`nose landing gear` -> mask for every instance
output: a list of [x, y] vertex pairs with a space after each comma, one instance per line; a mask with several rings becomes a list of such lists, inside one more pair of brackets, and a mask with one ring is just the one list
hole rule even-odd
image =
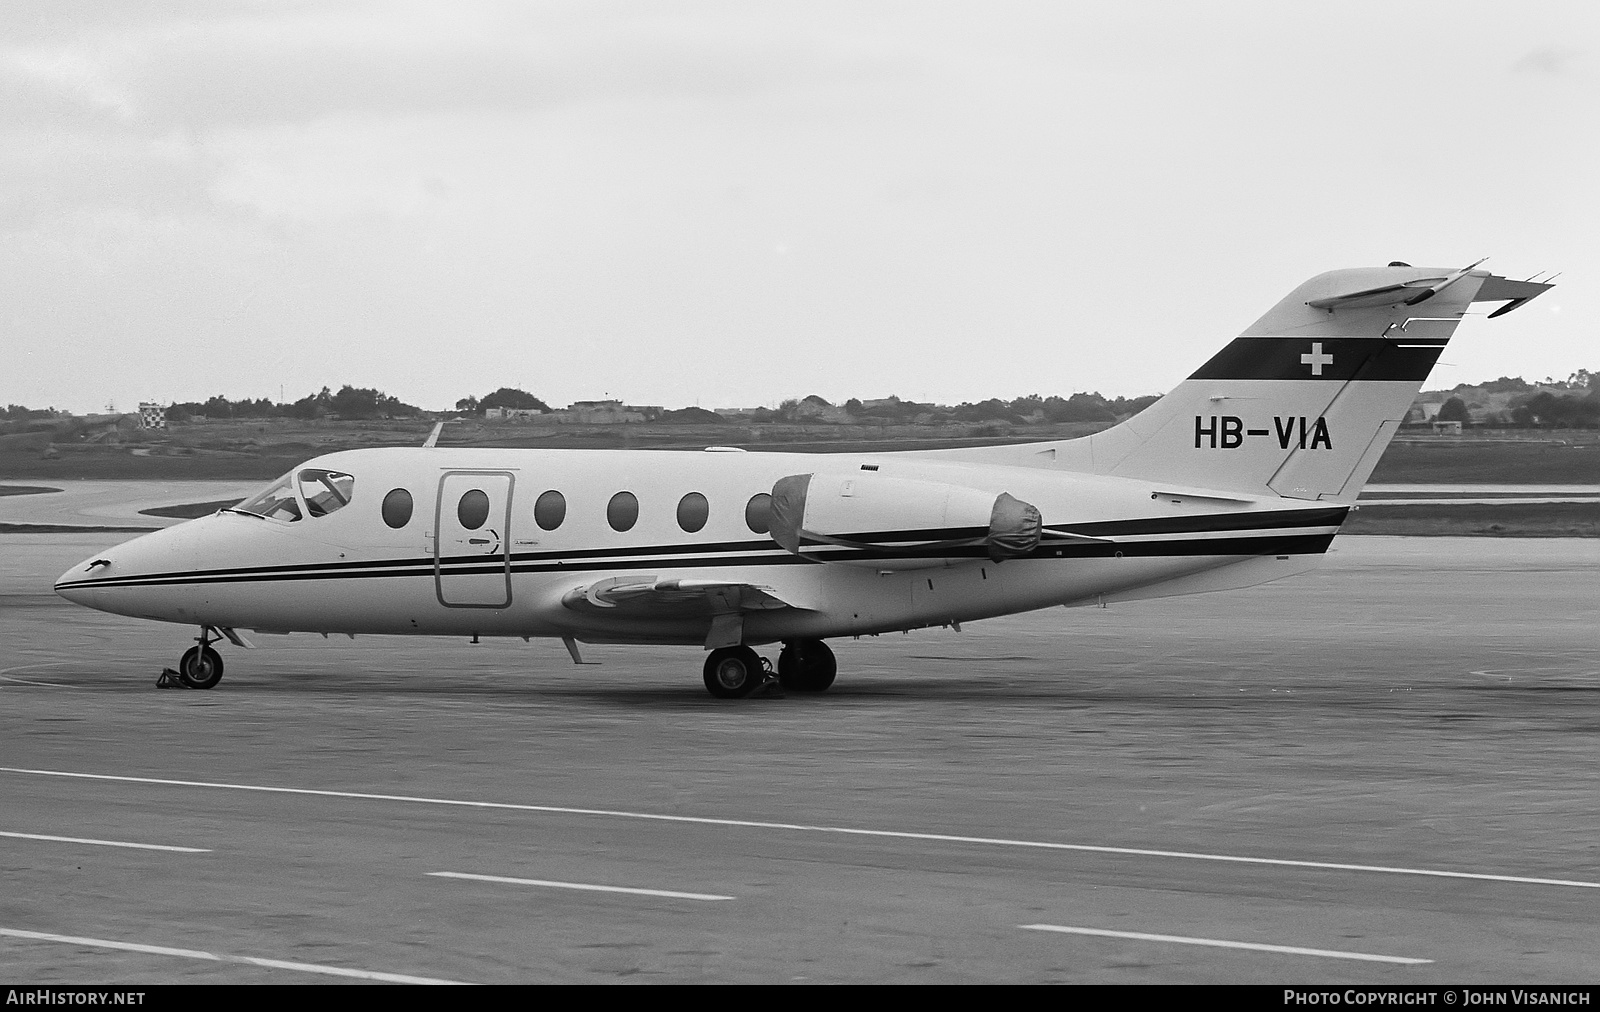
[[189, 648], [183, 656], [179, 665], [179, 678], [188, 688], [209, 689], [213, 687], [221, 680], [223, 672], [223, 663], [219, 654], [208, 645]]
[[222, 679], [224, 667], [221, 656], [209, 645], [225, 637], [209, 626], [202, 626], [200, 635], [196, 637], [197, 646], [192, 647], [183, 654], [177, 672], [164, 671], [157, 687], [169, 687], [175, 678], [176, 683], [188, 688], [199, 689], [211, 689]]

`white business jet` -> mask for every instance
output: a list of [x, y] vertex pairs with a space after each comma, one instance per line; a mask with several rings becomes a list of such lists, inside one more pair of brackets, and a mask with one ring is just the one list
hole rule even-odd
[[1395, 264], [1325, 273], [1303, 284], [1149, 409], [1110, 429], [1080, 439], [930, 451], [825, 453], [496, 449], [429, 447], [344, 450], [313, 459], [233, 508], [129, 541], [76, 565], [54, 585], [70, 601], [121, 615], [199, 626], [198, 642], [180, 660], [179, 678], [194, 689], [217, 685], [224, 668], [213, 642], [250, 646], [241, 631], [561, 638], [578, 664], [580, 643], [695, 644], [708, 650], [703, 682], [715, 697], [743, 697], [767, 681], [770, 668], [752, 647], [781, 642], [775, 675], [786, 690], [820, 693], [833, 682], [837, 665], [825, 639], [943, 626], [1058, 605], [1088, 605], [1246, 587], [1307, 570], [1322, 557], [1458, 323], [1474, 302], [1504, 302], [1490, 317], [1508, 312], [1551, 287], [1475, 269], [1422, 269]]

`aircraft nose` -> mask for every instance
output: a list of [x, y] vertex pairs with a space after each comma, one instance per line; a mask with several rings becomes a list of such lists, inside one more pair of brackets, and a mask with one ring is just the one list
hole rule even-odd
[[77, 604], [93, 606], [93, 581], [112, 573], [116, 566], [109, 553], [101, 553], [74, 566], [62, 574], [54, 584], [54, 590], [62, 597]]

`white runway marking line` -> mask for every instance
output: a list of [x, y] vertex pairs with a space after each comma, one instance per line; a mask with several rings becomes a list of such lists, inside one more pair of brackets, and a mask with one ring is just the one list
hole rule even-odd
[[571, 890], [629, 894], [656, 897], [709, 901], [727, 901], [737, 899], [734, 896], [591, 884], [453, 872], [431, 872], [428, 876], [436, 877]]
[[1118, 931], [1045, 924], [1019, 925], [1019, 929], [1068, 934], [1235, 949], [1408, 965], [1430, 964], [1433, 960], [1336, 950], [1330, 950], [1170, 935]]
[[972, 836], [787, 823], [501, 802], [477, 801], [315, 789], [207, 782], [8, 767], [0, 767], [0, 772], [103, 781], [232, 790], [305, 796], [383, 801], [484, 809], [616, 818], [673, 823], [845, 835], [887, 839], [910, 840], [1203, 861], [1320, 870], [1374, 873], [1593, 889], [1600, 889], [1600, 882], [1511, 875], [1302, 860]]
[[0, 837], [52, 842], [163, 851], [182, 853], [209, 853], [211, 849], [94, 839], [0, 831]]
[[213, 961], [243, 964], [270, 968], [395, 983], [418, 984], [460, 984], [464, 982], [264, 958], [193, 950], [93, 938], [61, 935], [15, 929], [0, 928], [0, 935], [36, 941], [48, 941], [82, 946]]

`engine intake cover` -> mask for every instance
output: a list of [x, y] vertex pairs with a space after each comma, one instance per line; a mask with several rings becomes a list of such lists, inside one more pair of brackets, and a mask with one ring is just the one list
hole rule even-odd
[[946, 558], [985, 555], [994, 561], [1025, 556], [1041, 542], [1042, 521], [1038, 508], [1005, 492], [999, 493], [945, 483], [891, 477], [864, 470], [841, 475], [812, 473], [784, 477], [773, 485], [770, 533], [775, 542], [792, 553], [822, 561], [890, 568], [910, 568], [942, 563]]

